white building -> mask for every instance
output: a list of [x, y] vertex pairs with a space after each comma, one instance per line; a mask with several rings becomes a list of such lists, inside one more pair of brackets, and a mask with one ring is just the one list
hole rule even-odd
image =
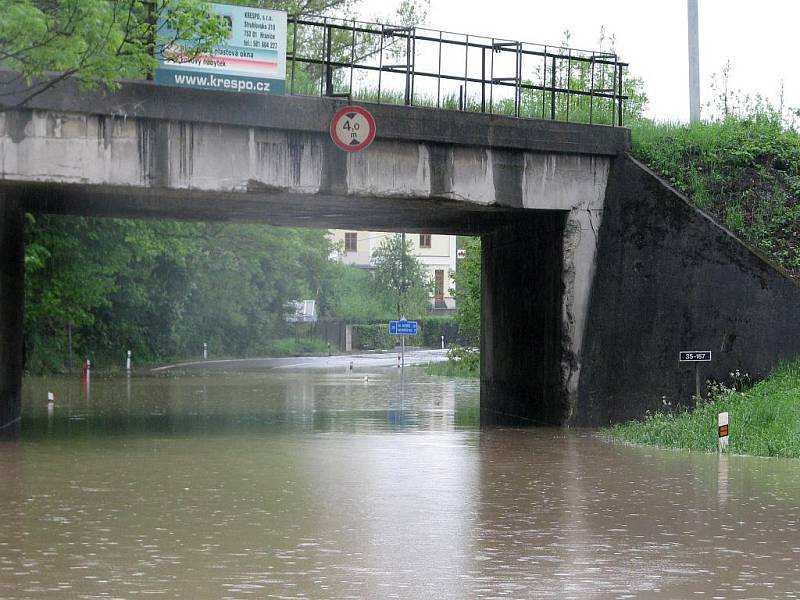
[[[406, 234], [406, 240], [411, 242], [412, 253], [427, 269], [434, 288], [431, 300], [431, 307], [435, 309], [455, 309], [455, 301], [450, 290], [454, 287], [452, 276], [456, 268], [456, 236], [435, 234]], [[344, 263], [363, 268], [370, 268], [370, 257], [385, 238], [396, 234], [384, 232], [341, 230], [329, 230], [335, 246], [340, 249], [336, 257]]]

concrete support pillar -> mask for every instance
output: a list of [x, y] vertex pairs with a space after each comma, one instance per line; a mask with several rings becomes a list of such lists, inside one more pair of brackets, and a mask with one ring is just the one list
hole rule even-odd
[[24, 296], [24, 265], [23, 212], [21, 204], [16, 197], [0, 192], [0, 439], [17, 438], [21, 431], [21, 381], [23, 365], [23, 318]]
[[566, 213], [541, 213], [521, 219], [518, 225], [497, 230], [482, 237], [481, 285], [482, 301], [481, 344], [481, 425], [562, 425], [567, 413], [568, 401], [562, 374], [562, 279], [563, 241]]

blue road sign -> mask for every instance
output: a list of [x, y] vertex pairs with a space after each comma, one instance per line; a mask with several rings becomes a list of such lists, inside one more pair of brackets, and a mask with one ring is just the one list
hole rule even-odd
[[418, 323], [414, 321], [401, 320], [397, 321], [389, 321], [389, 333], [393, 335], [417, 335], [417, 327]]

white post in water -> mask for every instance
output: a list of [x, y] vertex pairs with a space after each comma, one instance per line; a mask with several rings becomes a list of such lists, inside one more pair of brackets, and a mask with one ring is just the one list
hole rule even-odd
[[725, 451], [728, 447], [729, 439], [729, 412], [722, 412], [724, 413], [719, 413], [718, 418], [719, 444], [719, 452]]
[[54, 403], [54, 393], [52, 392], [48, 392], [47, 397], [48, 395], [48, 403]]
[[130, 372], [131, 368], [131, 350], [128, 350], [127, 353], [126, 367], [126, 371]]
[[207, 351], [208, 345], [204, 341], [203, 346], [203, 359], [206, 360], [207, 360], [208, 355]]

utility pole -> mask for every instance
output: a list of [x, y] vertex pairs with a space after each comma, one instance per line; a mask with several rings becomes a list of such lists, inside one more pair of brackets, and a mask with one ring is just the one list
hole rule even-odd
[[[401, 242], [402, 246], [401, 261], [401, 304], [405, 296], [406, 274], [406, 258], [405, 254], [406, 250], [406, 235], [404, 231], [401, 234]], [[401, 335], [401, 373], [404, 369], [405, 339], [405, 335]], [[401, 313], [400, 318], [401, 320], [405, 320], [405, 315]]]
[[700, 119], [700, 88], [699, 65], [699, 45], [698, 22], [698, 0], [687, 0], [688, 32], [689, 81], [690, 113], [690, 123], [698, 122]]

